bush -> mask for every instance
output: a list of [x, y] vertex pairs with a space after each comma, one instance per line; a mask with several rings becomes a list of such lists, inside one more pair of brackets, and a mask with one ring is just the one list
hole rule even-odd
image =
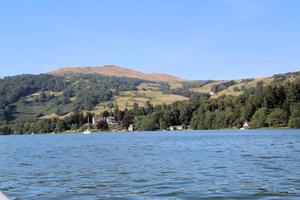
[[155, 118], [155, 116], [151, 115], [149, 116], [139, 116], [134, 119], [134, 124], [136, 125], [136, 129], [142, 131], [150, 131], [157, 130], [158, 128], [158, 123]]
[[267, 109], [265, 108], [260, 108], [260, 109], [256, 111], [252, 117], [251, 121], [253, 129], [254, 128], [259, 128], [266, 127], [267, 125], [266, 121], [267, 117]]
[[295, 106], [292, 106], [291, 112], [292, 110], [292, 113], [289, 119], [289, 127], [292, 128], [300, 128], [300, 103], [297, 104], [293, 105]]
[[5, 125], [3, 126], [1, 126], [0, 129], [0, 135], [6, 135], [13, 134], [13, 132], [11, 128], [9, 126]]
[[66, 129], [66, 123], [62, 120], [58, 120], [56, 124], [56, 126], [55, 131], [58, 132], [64, 132]]
[[285, 126], [287, 122], [287, 115], [285, 111], [281, 109], [277, 108], [276, 108], [267, 116], [267, 120], [266, 121], [269, 126], [274, 127], [278, 127]]
[[73, 130], [74, 131], [78, 129], [78, 125], [76, 124], [72, 124], [71, 126], [71, 130]]

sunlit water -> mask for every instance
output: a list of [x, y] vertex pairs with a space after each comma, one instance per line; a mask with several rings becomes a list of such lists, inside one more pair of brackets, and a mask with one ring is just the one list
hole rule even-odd
[[165, 132], [118, 134], [106, 134], [76, 135], [72, 134], [50, 135], [0, 136], [0, 190], [5, 193], [12, 199], [295, 199], [300, 198], [300, 130], [252, 130], [250, 131], [206, 131], [184, 132]]

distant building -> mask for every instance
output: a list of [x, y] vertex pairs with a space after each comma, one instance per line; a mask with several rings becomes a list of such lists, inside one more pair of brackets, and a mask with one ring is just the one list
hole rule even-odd
[[174, 126], [175, 130], [183, 130], [183, 126], [181, 125], [177, 125], [179, 126]]
[[107, 117], [106, 120], [109, 126], [110, 125], [117, 125], [118, 124], [114, 117]]
[[167, 129], [171, 131], [182, 130], [184, 129], [182, 125], [177, 125], [175, 126], [171, 126]]
[[249, 122], [247, 121], [246, 121], [243, 126], [244, 129], [250, 129], [251, 127]]
[[115, 117], [102, 117], [98, 115], [94, 116], [92, 119], [92, 123], [95, 125], [100, 122], [100, 121], [105, 120], [109, 126], [118, 125], [118, 124], [114, 118]]
[[167, 129], [170, 131], [174, 131], [175, 130], [174, 126], [171, 126]]
[[99, 120], [95, 117], [92, 117], [92, 124], [95, 125], [97, 124], [97, 122], [101, 121]]
[[133, 132], [134, 131], [134, 127], [132, 123], [128, 128], [129, 133], [130, 132]]

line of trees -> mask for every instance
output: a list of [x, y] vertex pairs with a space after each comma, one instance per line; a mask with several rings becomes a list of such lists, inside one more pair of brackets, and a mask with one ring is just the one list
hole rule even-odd
[[223, 96], [217, 99], [199, 98], [181, 102], [177, 102], [170, 105], [163, 105], [154, 107], [151, 112], [144, 115], [135, 116], [134, 121], [136, 129], [141, 130], [148, 130], [165, 129], [172, 125], [182, 125], [185, 127], [189, 127], [192, 129], [211, 129], [234, 128], [238, 128], [242, 126], [245, 121], [251, 122], [253, 128], [274, 127], [283, 127], [300, 128], [300, 80], [299, 78], [294, 81], [283, 84], [265, 86], [261, 83], [258, 83], [258, 86], [239, 96]]

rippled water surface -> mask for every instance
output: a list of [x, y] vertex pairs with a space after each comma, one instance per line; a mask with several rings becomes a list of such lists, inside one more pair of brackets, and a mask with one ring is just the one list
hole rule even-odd
[[70, 134], [52, 135], [4, 136], [0, 137], [0, 190], [7, 194], [11, 199], [296, 199], [300, 198], [300, 130], [252, 130], [250, 131], [214, 131], [137, 133], [127, 134], [108, 134], [74, 135]]

